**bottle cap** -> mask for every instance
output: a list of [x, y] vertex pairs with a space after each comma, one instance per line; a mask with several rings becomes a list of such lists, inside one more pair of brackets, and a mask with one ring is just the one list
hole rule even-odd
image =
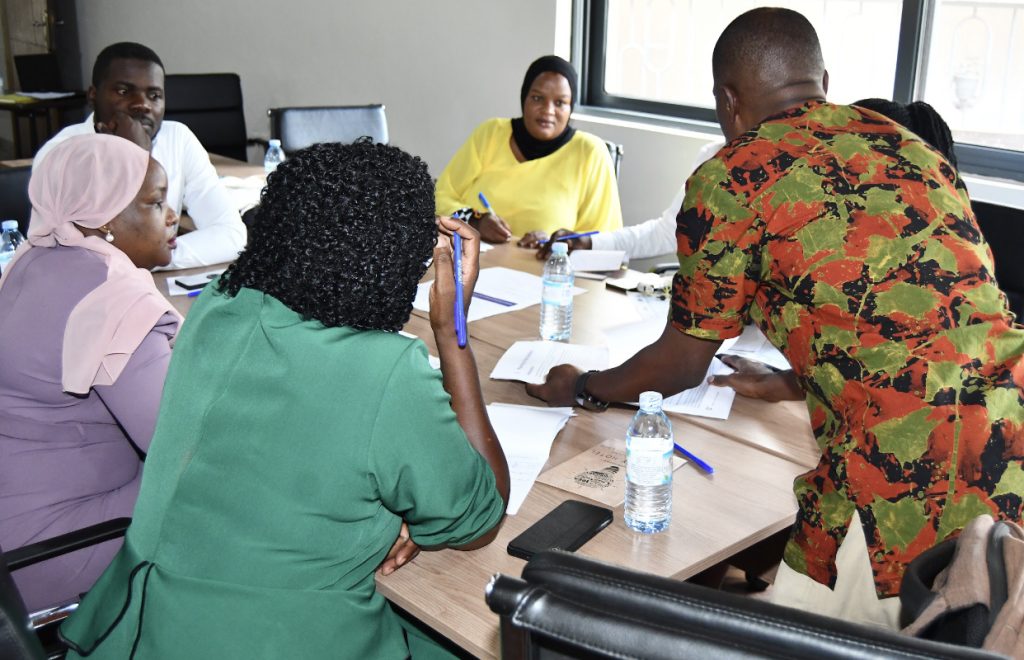
[[268, 143], [270, 147], [280, 147], [282, 142], [278, 139], [270, 139]]
[[4, 220], [0, 225], [3, 230], [18, 230], [18, 220]]
[[645, 411], [661, 410], [663, 398], [661, 393], [654, 391], [648, 391], [640, 394], [639, 401], [640, 408]]
[[568, 254], [568, 245], [563, 241], [556, 241], [552, 246], [552, 254], [557, 255], [564, 255]]

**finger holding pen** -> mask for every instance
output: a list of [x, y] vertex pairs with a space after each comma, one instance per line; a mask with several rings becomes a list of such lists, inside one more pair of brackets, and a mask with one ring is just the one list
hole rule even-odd
[[479, 275], [480, 234], [468, 224], [455, 218], [444, 216], [438, 216], [437, 223], [440, 237], [447, 237], [446, 243], [451, 247], [454, 235], [458, 234], [462, 244], [461, 259], [465, 304], [467, 310]]
[[485, 213], [476, 220], [476, 227], [479, 231], [482, 238], [490, 243], [501, 243], [508, 242], [512, 236], [512, 232], [509, 226], [501, 217], [497, 215], [484, 194], [481, 191], [477, 196], [485, 208]]

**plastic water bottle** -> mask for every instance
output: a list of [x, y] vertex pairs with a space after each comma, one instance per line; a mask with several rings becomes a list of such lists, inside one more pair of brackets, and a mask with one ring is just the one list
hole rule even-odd
[[15, 252], [18, 247], [24, 240], [18, 229], [18, 222], [15, 220], [4, 220], [0, 226], [2, 229], [2, 242], [0, 242], [0, 274], [6, 271], [7, 266], [13, 257]]
[[285, 155], [279, 139], [271, 139], [265, 154], [264, 165], [266, 176], [276, 170], [277, 166], [285, 160]]
[[648, 534], [661, 532], [668, 528], [671, 519], [672, 501], [672, 458], [674, 446], [671, 424], [662, 410], [662, 395], [657, 392], [645, 392], [640, 395], [640, 408], [629, 427], [626, 440], [626, 491], [624, 517], [626, 524], [635, 531]]
[[564, 241], [554, 242], [551, 254], [544, 268], [542, 298], [540, 316], [540, 335], [542, 340], [568, 342], [570, 337], [572, 322], [574, 274], [568, 255], [568, 246]]

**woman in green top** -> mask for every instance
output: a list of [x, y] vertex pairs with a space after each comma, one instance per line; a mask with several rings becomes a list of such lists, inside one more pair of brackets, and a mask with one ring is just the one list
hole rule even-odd
[[[469, 304], [478, 269], [479, 236], [465, 224], [434, 216], [433, 185], [424, 162], [397, 149], [365, 141], [352, 145], [320, 144], [297, 153], [270, 175], [247, 248], [221, 278], [198, 298], [176, 344], [132, 522], [122, 550], [61, 631], [75, 654], [97, 658], [407, 657], [422, 640], [411, 635], [408, 647], [398, 618], [374, 587], [374, 569], [395, 570], [421, 546], [477, 548], [492, 540], [505, 508], [509, 482], [506, 461], [486, 415], [472, 350], [458, 348], [454, 326], [453, 231], [462, 235], [465, 305]], [[429, 367], [424, 343], [397, 334], [409, 316], [417, 284], [432, 253], [436, 276], [431, 295], [431, 319], [442, 367], [440, 374]]]

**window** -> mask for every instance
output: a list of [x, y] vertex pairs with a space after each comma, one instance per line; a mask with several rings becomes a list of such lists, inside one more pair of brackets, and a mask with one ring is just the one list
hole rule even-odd
[[[829, 98], [842, 104], [869, 97], [891, 98], [905, 102], [918, 98], [932, 104], [948, 122], [955, 137], [962, 170], [1024, 180], [1024, 38], [1024, 0], [774, 0], [770, 4], [794, 9], [807, 17], [818, 32], [830, 78]], [[710, 59], [713, 46], [724, 27], [739, 14], [765, 3], [751, 0], [576, 0], [584, 76], [583, 104], [714, 122]]]

